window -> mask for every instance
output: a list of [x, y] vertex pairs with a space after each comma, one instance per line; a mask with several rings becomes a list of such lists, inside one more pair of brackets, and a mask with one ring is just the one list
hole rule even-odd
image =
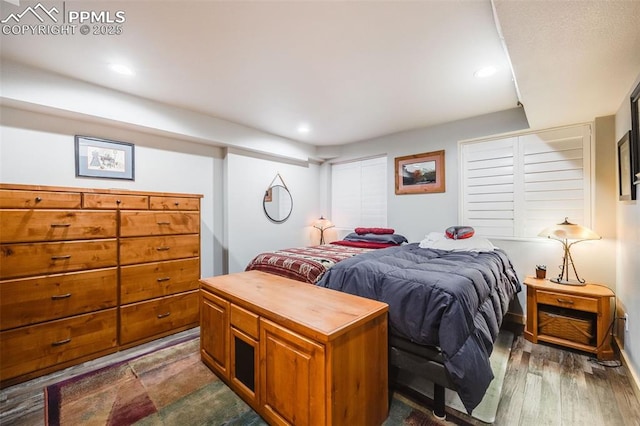
[[359, 226], [370, 227], [385, 227], [387, 223], [387, 156], [332, 165], [331, 170], [331, 220], [337, 227], [351, 229]]
[[479, 235], [490, 237], [523, 238], [535, 237], [543, 228], [563, 221], [566, 216], [573, 223], [590, 226], [591, 134], [590, 126], [583, 125], [514, 136], [499, 139], [460, 143], [461, 180], [461, 223], [474, 227]]

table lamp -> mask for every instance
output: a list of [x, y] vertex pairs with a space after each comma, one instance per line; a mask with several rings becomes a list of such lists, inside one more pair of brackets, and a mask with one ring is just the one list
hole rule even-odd
[[[597, 240], [602, 238], [593, 231], [583, 226], [568, 222], [568, 218], [565, 218], [564, 222], [546, 228], [539, 233], [538, 236], [558, 240], [563, 246], [564, 251], [563, 260], [559, 277], [549, 280], [556, 283], [571, 285], [585, 285], [585, 280], [580, 278], [577, 273], [570, 251], [572, 245], [585, 240]], [[575, 274], [576, 280], [569, 280], [569, 265], [571, 265]]]
[[334, 225], [327, 219], [325, 219], [322, 215], [319, 219], [314, 222], [313, 227], [320, 230], [320, 245], [325, 244], [324, 237], [324, 231], [327, 229], [334, 227]]

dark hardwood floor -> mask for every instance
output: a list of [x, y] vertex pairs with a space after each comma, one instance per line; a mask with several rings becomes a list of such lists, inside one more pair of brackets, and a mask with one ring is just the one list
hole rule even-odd
[[[592, 425], [629, 425], [640, 426], [640, 403], [634, 393], [627, 370], [624, 366], [606, 367], [593, 360], [589, 355], [541, 344], [532, 344], [519, 335], [514, 342], [506, 374], [495, 425], [515, 426], [544, 425], [575, 426]], [[0, 391], [0, 425], [44, 425], [44, 404], [43, 389], [48, 385], [78, 374], [109, 364], [113, 361], [130, 357], [191, 333], [199, 333], [199, 327], [167, 338], [111, 355], [5, 389]], [[456, 415], [472, 425], [485, 425], [465, 415]]]

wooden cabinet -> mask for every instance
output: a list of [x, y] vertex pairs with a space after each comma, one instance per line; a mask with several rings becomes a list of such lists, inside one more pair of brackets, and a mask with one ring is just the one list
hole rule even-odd
[[575, 286], [552, 283], [548, 280], [527, 277], [524, 282], [527, 287], [527, 316], [525, 334], [525, 338], [535, 344], [539, 341], [551, 343], [595, 354], [599, 360], [605, 360], [612, 359], [614, 355], [611, 345], [611, 325], [612, 321], [611, 300], [615, 296], [612, 290], [605, 286], [593, 284], [587, 284], [583, 286]]
[[256, 271], [252, 271], [201, 280], [201, 359], [239, 395], [272, 425], [325, 425], [380, 424], [388, 417], [388, 389], [387, 304]]
[[198, 325], [199, 315], [198, 291], [200, 272], [200, 195], [0, 184], [0, 385], [4, 387], [146, 341]]

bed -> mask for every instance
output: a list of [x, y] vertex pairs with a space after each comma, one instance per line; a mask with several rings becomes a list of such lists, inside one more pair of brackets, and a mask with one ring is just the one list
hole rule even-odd
[[367, 248], [329, 244], [309, 247], [291, 248], [261, 253], [251, 260], [245, 271], [257, 270], [312, 284], [316, 283], [329, 269], [339, 262], [373, 249]]
[[489, 358], [502, 321], [515, 294], [521, 290], [521, 285], [506, 253], [498, 249], [489, 248], [476, 251], [445, 250], [421, 247], [421, 242], [368, 252], [342, 261], [326, 272], [317, 285], [389, 303], [389, 331], [391, 381], [395, 376], [392, 371], [399, 369], [427, 378], [434, 383], [434, 413], [444, 418], [444, 387], [457, 391], [469, 414], [482, 399], [493, 376], [489, 362]]
[[251, 260], [244, 271], [257, 270], [312, 284], [320, 280], [327, 270], [339, 262], [357, 255], [376, 249], [386, 248], [399, 245], [407, 242], [406, 237], [394, 233], [394, 229], [384, 228], [366, 228], [362, 227], [356, 229], [341, 240], [316, 246], [290, 248], [260, 253]]

